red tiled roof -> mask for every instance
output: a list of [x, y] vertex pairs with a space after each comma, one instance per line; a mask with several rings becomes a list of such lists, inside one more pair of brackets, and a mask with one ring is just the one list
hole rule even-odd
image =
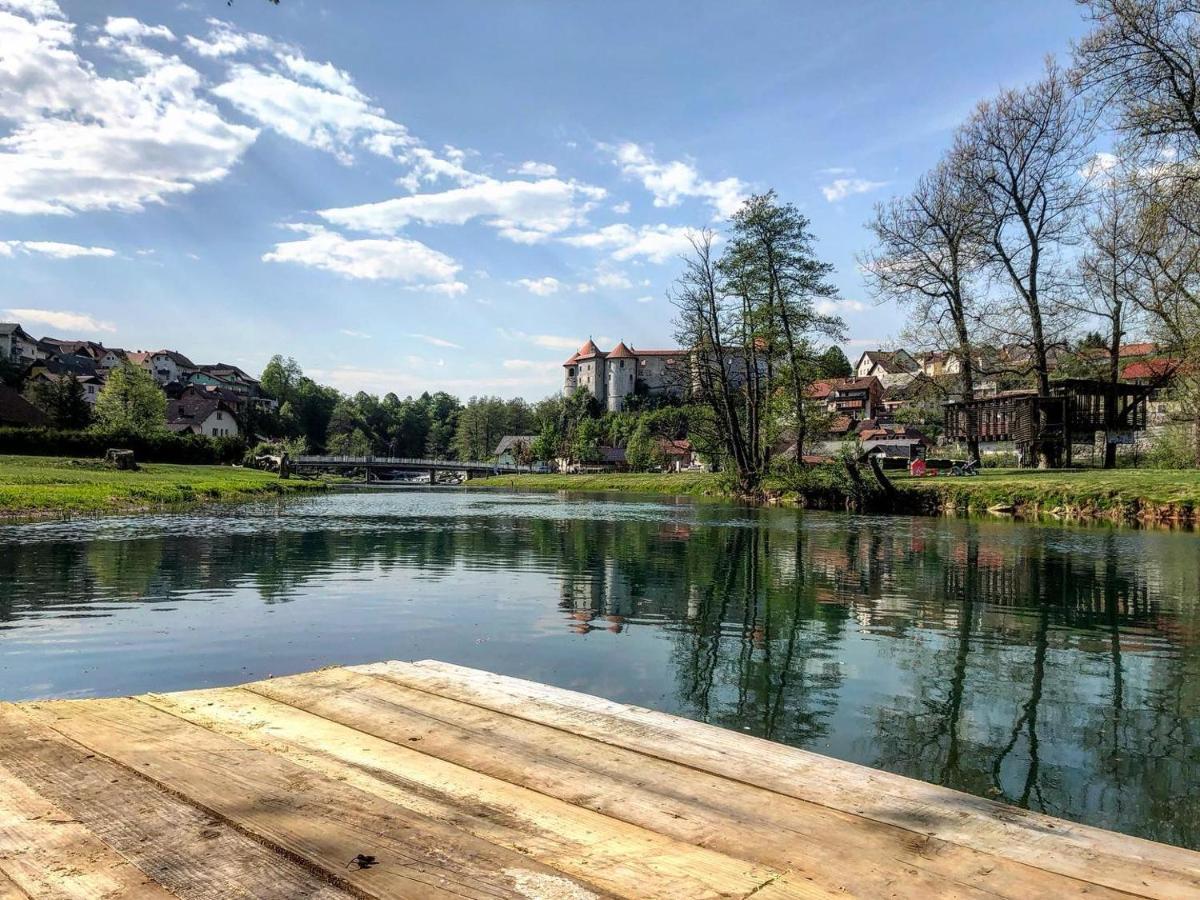
[[1181, 367], [1181, 361], [1176, 359], [1161, 358], [1159, 359], [1142, 360], [1128, 364], [1122, 372], [1121, 377], [1126, 380], [1167, 378], [1176, 372]]
[[1122, 345], [1119, 349], [1119, 354], [1122, 357], [1137, 356], [1145, 356], [1157, 352], [1157, 345], [1151, 342], [1140, 342]]
[[832, 383], [827, 380], [820, 380], [810, 384], [806, 390], [806, 396], [812, 399], [820, 400], [827, 398], [832, 389]]
[[573, 353], [571, 357], [563, 363], [563, 366], [569, 366], [573, 365], [578, 361], [579, 357], [578, 353]]
[[582, 360], [596, 356], [602, 356], [604, 355], [597, 347], [591, 339], [589, 338], [576, 354], [577, 360]]
[[634, 354], [630, 350], [623, 342], [620, 342], [614, 349], [607, 354], [607, 358], [634, 358]]

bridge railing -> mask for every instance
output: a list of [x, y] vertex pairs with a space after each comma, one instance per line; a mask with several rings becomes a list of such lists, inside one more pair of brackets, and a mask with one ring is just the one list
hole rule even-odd
[[443, 459], [431, 459], [385, 456], [299, 455], [292, 460], [293, 466], [394, 466], [398, 468], [411, 467], [430, 469], [462, 470], [473, 469], [506, 472], [518, 472], [522, 470], [520, 466], [487, 462]]

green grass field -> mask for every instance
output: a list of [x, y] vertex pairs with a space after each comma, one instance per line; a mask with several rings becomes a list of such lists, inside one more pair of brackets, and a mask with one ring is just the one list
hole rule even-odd
[[139, 471], [125, 472], [112, 469], [95, 460], [75, 460], [52, 457], [0, 456], [0, 515], [7, 517], [84, 514], [135, 510], [212, 501], [235, 501], [289, 493], [324, 489], [323, 483], [293, 479], [282, 481], [276, 476], [262, 471], [221, 466], [154, 464], [142, 464]]
[[514, 488], [521, 490], [619, 491], [693, 496], [721, 493], [723, 484], [720, 475], [700, 472], [676, 473], [617, 473], [567, 475], [543, 474], [504, 475], [472, 480], [465, 483], [466, 487]]
[[1050, 471], [1007, 469], [984, 469], [978, 477], [959, 477], [913, 478], [906, 475], [895, 476], [894, 481], [901, 490], [933, 491], [963, 507], [985, 508], [1001, 505], [1020, 505], [1092, 507], [1100, 510], [1131, 505], [1170, 506], [1190, 510], [1200, 506], [1200, 470], [1163, 470], [1137, 469]]

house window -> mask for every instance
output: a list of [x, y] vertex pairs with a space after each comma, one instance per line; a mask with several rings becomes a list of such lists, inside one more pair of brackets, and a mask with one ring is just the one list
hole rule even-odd
[[568, 367], [568, 377], [575, 377], [575, 369], [574, 367], [570, 367], [569, 369]]

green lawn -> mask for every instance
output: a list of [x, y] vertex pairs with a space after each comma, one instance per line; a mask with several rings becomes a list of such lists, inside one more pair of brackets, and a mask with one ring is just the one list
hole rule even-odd
[[233, 501], [293, 492], [322, 490], [323, 483], [293, 479], [282, 481], [276, 476], [262, 471], [223, 466], [144, 464], [135, 472], [116, 471], [95, 460], [75, 460], [52, 457], [0, 456], [0, 515], [7, 517], [80, 514], [135, 510], [208, 501]]
[[571, 475], [543, 474], [505, 475], [470, 480], [464, 484], [468, 487], [488, 487], [526, 489], [553, 491], [560, 490], [589, 491], [620, 491], [677, 495], [700, 495], [722, 493], [721, 476], [711, 473], [689, 472], [685, 473], [611, 473]]
[[1134, 505], [1172, 506], [1183, 509], [1193, 509], [1200, 506], [1200, 470], [1160, 470], [1138, 469], [1051, 471], [1004, 469], [984, 469], [978, 477], [943, 477], [912, 478], [906, 475], [892, 476], [901, 490], [933, 491], [961, 506], [984, 508], [998, 505], [1089, 506], [1101, 509]]

